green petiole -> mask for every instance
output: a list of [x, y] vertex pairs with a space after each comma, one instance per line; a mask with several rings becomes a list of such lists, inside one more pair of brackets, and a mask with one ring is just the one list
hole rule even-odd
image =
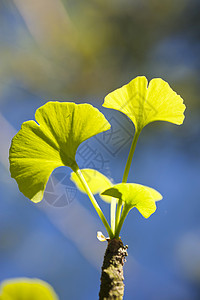
[[115, 232], [115, 238], [117, 238], [118, 240], [120, 232], [125, 219], [127, 215], [130, 210], [130, 208], [128, 206], [124, 205], [122, 212], [117, 228]]
[[110, 227], [100, 207], [97, 202], [88, 185], [80, 169], [77, 169], [75, 172], [76, 174], [83, 186], [96, 211], [103, 223], [108, 233], [110, 238], [113, 238], [114, 236], [113, 232]]
[[111, 197], [113, 198], [111, 198], [110, 215], [111, 229], [114, 235], [115, 235], [115, 222], [116, 206], [116, 198]]
[[[141, 132], [141, 130], [136, 130], [134, 135], [130, 150], [126, 164], [123, 176], [122, 182], [126, 183], [127, 181], [133, 156], [139, 136]], [[119, 223], [121, 219], [121, 215], [122, 203], [122, 199], [119, 199], [117, 206], [116, 218], [115, 229], [115, 234], [120, 232], [118, 228], [120, 224]], [[120, 229], [121, 231], [121, 228]]]
[[124, 172], [122, 182], [126, 183], [127, 181], [130, 168], [132, 161], [133, 155], [135, 151], [136, 146], [139, 136], [141, 132], [142, 131], [135, 131], [135, 133], [132, 143], [128, 157]]

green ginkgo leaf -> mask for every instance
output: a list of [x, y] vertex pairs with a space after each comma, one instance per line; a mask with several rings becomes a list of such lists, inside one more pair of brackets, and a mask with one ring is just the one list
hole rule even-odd
[[9, 155], [11, 176], [16, 179], [20, 190], [24, 195], [34, 202], [38, 202], [42, 200], [45, 187], [50, 175], [54, 169], [60, 166], [68, 166], [75, 172], [78, 168], [75, 158], [77, 148], [82, 142], [91, 137], [110, 128], [110, 125], [101, 112], [89, 104], [78, 104], [66, 102], [48, 102], [37, 110], [35, 116], [36, 121], [28, 121], [23, 123], [21, 128], [12, 141]]
[[162, 195], [159, 192], [152, 188], [138, 184], [132, 183], [119, 183], [121, 184], [117, 184], [103, 192], [102, 195], [105, 195], [121, 199], [124, 205], [126, 210], [128, 210], [128, 211], [133, 208], [136, 207], [142, 215], [146, 218], [148, 218], [151, 214], [155, 212], [156, 208], [155, 201], [158, 201], [162, 199]]
[[[93, 194], [100, 194], [100, 195], [101, 198], [105, 201], [110, 203], [111, 201], [111, 197], [109, 197], [101, 195], [100, 193], [106, 189], [110, 188], [113, 185], [111, 181], [104, 175], [98, 171], [94, 169], [81, 169], [81, 171], [90, 189]], [[71, 177], [70, 179], [74, 182], [77, 187], [81, 192], [86, 193], [86, 192], [80, 181], [75, 172], [73, 172], [71, 173]]]
[[155, 121], [167, 121], [179, 125], [183, 123], [184, 117], [185, 106], [181, 97], [174, 92], [171, 88], [168, 83], [163, 80], [159, 78], [152, 79], [148, 85], [147, 77], [142, 76], [134, 78], [131, 82], [112, 92], [107, 95], [103, 104], [104, 107], [111, 108], [119, 111], [127, 115], [131, 119], [134, 124], [137, 131], [140, 131], [148, 124]]
[[37, 279], [22, 278], [19, 278], [15, 279], [11, 279], [3, 281], [0, 287], [0, 299], [3, 300], [55, 300], [59, 300], [59, 299], [52, 287], [47, 283], [41, 280]]

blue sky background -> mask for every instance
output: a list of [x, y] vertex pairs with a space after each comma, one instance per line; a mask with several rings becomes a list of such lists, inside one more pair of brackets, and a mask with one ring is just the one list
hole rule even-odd
[[[64, 167], [57, 169], [49, 180], [43, 202], [34, 205], [20, 193], [16, 183], [10, 176], [8, 166], [8, 151], [11, 139], [20, 128], [22, 122], [34, 118], [35, 110], [49, 100], [72, 101], [78, 103], [88, 102], [99, 108], [111, 123], [114, 131], [106, 137], [100, 136], [90, 139], [80, 147], [77, 154], [77, 159], [81, 167], [94, 167], [117, 182], [121, 180], [134, 129], [130, 121], [119, 112], [106, 109], [101, 106], [105, 95], [139, 75], [145, 75], [149, 80], [155, 77], [160, 77], [167, 81], [176, 92], [182, 96], [187, 107], [185, 123], [181, 126], [157, 122], [144, 129], [137, 146], [130, 172], [129, 182], [136, 182], [156, 188], [163, 196], [163, 200], [157, 204], [158, 210], [146, 221], [137, 210], [132, 210], [126, 220], [121, 233], [123, 242], [129, 246], [127, 262], [124, 267], [125, 277], [125, 299], [152, 300], [197, 300], [200, 296], [200, 200], [199, 192], [200, 178], [200, 125], [199, 121], [200, 109], [199, 95], [200, 73], [200, 6], [199, 1], [191, 0], [162, 1], [157, 0], [141, 1], [118, 0], [112, 1], [93, 0], [87, 1], [33, 1], [30, 5], [24, 0], [2, 0], [0, 6], [0, 201], [0, 280], [17, 277], [36, 277], [48, 281], [54, 288], [61, 299], [89, 300], [97, 299], [100, 282], [100, 270], [106, 245], [97, 240], [96, 233], [99, 229], [106, 235], [103, 227], [87, 197], [76, 190], [69, 178], [70, 170]], [[99, 203], [109, 218], [108, 205], [99, 199]]]

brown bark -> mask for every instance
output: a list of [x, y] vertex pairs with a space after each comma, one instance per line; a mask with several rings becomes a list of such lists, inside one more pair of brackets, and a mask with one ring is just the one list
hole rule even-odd
[[123, 270], [123, 266], [125, 261], [125, 257], [129, 254], [127, 254], [127, 250], [128, 246], [124, 246], [121, 240], [113, 239], [109, 240], [108, 241], [108, 245], [105, 254], [102, 269], [101, 279], [101, 283], [99, 295], [99, 300], [109, 300], [116, 299], [121, 300], [123, 299], [124, 291], [124, 286], [123, 279], [124, 281]]

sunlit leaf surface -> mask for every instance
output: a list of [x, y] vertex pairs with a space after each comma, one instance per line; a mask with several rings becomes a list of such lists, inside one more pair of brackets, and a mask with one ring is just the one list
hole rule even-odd
[[0, 287], [0, 299], [3, 300], [59, 300], [59, 299], [52, 287], [47, 283], [41, 280], [37, 279], [21, 278], [17, 278], [19, 279], [11, 279], [3, 281]]
[[[90, 188], [91, 192], [94, 194], [99, 194], [106, 189], [110, 188], [113, 185], [111, 181], [104, 175], [98, 171], [94, 169], [82, 169], [81, 171]], [[73, 171], [71, 174], [71, 180], [75, 183], [77, 187], [81, 192], [86, 193], [79, 179], [75, 173]], [[111, 197], [100, 195], [100, 196], [103, 200], [107, 202], [111, 202]]]
[[54, 169], [60, 166], [66, 166], [70, 167], [75, 171], [78, 167], [75, 160], [76, 151], [78, 147], [82, 142], [91, 137], [110, 128], [110, 125], [102, 113], [91, 105], [87, 104], [79, 104], [64, 102], [48, 102], [37, 110], [35, 116], [36, 121], [28, 121], [23, 123], [20, 130], [13, 139], [10, 150], [10, 166], [11, 176], [16, 179], [20, 190], [23, 194], [34, 202], [38, 202], [42, 200], [45, 187], [50, 175]]
[[148, 124], [155, 121], [167, 121], [179, 125], [183, 123], [184, 117], [185, 106], [181, 97], [174, 92], [171, 88], [168, 83], [163, 80], [159, 78], [152, 79], [148, 84], [146, 77], [143, 76], [134, 78], [131, 82], [112, 92], [106, 96], [103, 106], [109, 108], [117, 110], [127, 115], [131, 119], [135, 126], [136, 130], [141, 130]]
[[136, 207], [142, 215], [146, 218], [148, 218], [151, 214], [155, 212], [156, 208], [155, 201], [161, 200], [162, 199], [162, 195], [158, 192], [152, 188], [138, 184], [130, 183], [120, 183], [106, 190], [102, 193], [102, 195], [106, 195], [117, 198], [122, 200], [125, 206], [129, 209]]

